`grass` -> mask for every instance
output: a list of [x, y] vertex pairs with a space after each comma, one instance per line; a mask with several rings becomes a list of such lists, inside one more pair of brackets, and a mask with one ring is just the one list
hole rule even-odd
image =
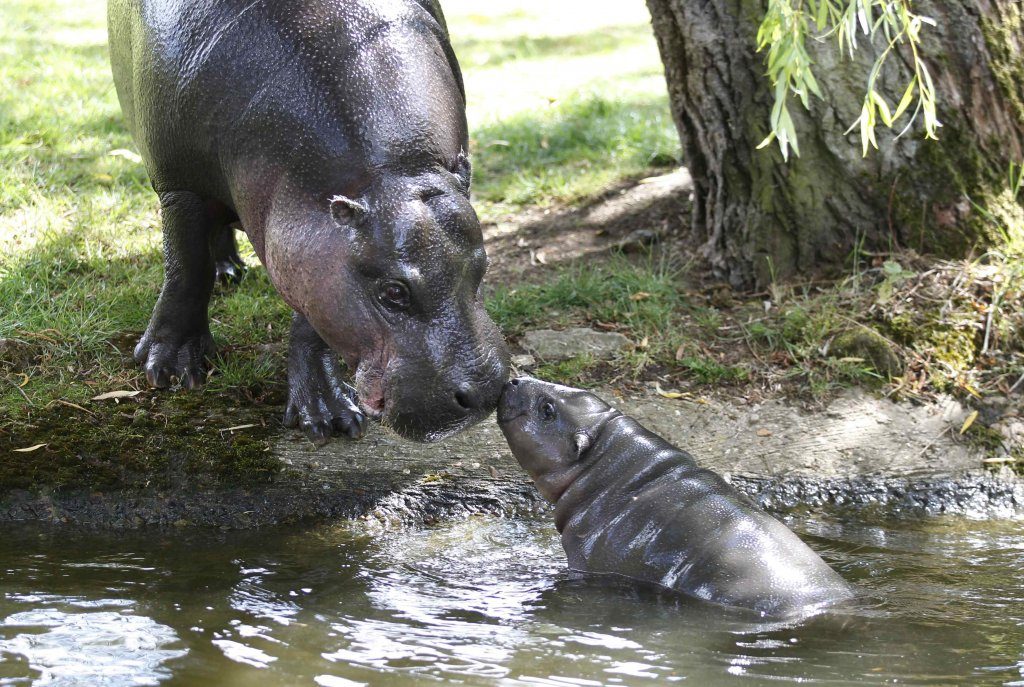
[[[536, 327], [566, 328], [577, 324], [623, 333], [634, 342], [634, 349], [624, 354], [614, 367], [626, 371], [626, 379], [640, 379], [649, 371], [659, 375], [677, 375], [703, 384], [742, 382], [750, 375], [744, 366], [726, 363], [693, 346], [693, 342], [715, 331], [717, 311], [704, 305], [702, 298], [688, 291], [685, 273], [665, 260], [648, 255], [640, 258], [614, 255], [606, 261], [569, 266], [545, 283], [498, 288], [488, 302], [489, 313], [513, 340], [524, 331]], [[607, 369], [590, 359], [574, 359], [567, 364], [542, 366], [537, 373], [562, 382], [593, 382], [592, 371], [606, 376]]]
[[571, 204], [595, 195], [619, 181], [649, 174], [652, 166], [677, 166], [679, 144], [673, 128], [667, 126], [664, 93], [633, 95], [589, 90], [576, 93], [537, 112], [520, 113], [500, 122], [478, 128], [474, 135], [478, 146], [476, 195], [485, 217], [527, 206], [538, 207]]
[[475, 170], [476, 207], [482, 219], [493, 221], [526, 208], [572, 204], [620, 181], [648, 175], [653, 163], [667, 164], [679, 158], [679, 144], [667, 105], [663, 70], [651, 32], [646, 8], [638, 1], [593, 4], [583, 0], [549, 3], [536, 1], [480, 3], [469, 0], [452, 0], [444, 3], [454, 47], [464, 68]]
[[514, 340], [529, 328], [584, 326], [623, 332], [635, 345], [610, 366], [587, 358], [542, 365], [536, 372], [558, 381], [591, 384], [612, 379], [623, 382], [657, 381], [667, 387], [690, 391], [731, 386], [739, 393], [754, 396], [777, 392], [822, 402], [844, 387], [857, 386], [874, 389], [898, 399], [927, 399], [949, 393], [973, 405], [1008, 397], [1011, 387], [1024, 385], [1024, 261], [1019, 253], [998, 253], [958, 262], [937, 262], [906, 252], [857, 260], [848, 278], [829, 283], [776, 285], [764, 294], [735, 294], [719, 284], [702, 285], [699, 275], [689, 275], [658, 258], [617, 256], [558, 269], [545, 282], [498, 288], [488, 304], [492, 316]]

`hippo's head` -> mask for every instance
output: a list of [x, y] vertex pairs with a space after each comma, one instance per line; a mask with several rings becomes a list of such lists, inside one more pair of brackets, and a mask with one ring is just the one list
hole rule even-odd
[[621, 414], [592, 393], [527, 377], [511, 379], [505, 386], [499, 401], [497, 416], [499, 424], [517, 461], [532, 477], [540, 494], [550, 502], [555, 502], [576, 479], [585, 468], [588, 450], [606, 423]]
[[355, 373], [356, 388], [362, 410], [411, 440], [436, 441], [484, 418], [494, 409], [509, 371], [508, 351], [502, 336], [485, 311], [480, 288], [487, 264], [479, 222], [468, 198], [468, 161], [461, 155], [451, 163], [411, 174], [376, 173], [368, 183], [294, 202], [295, 191], [280, 195], [266, 234], [265, 261], [272, 280], [289, 303], [300, 312]]

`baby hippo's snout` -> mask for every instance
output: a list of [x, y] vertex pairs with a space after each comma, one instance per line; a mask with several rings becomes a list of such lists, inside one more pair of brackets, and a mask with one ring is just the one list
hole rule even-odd
[[520, 388], [523, 378], [513, 378], [505, 384], [500, 395], [497, 408], [497, 418], [499, 423], [508, 421], [522, 414], [526, 410], [525, 406], [524, 395], [520, 392]]

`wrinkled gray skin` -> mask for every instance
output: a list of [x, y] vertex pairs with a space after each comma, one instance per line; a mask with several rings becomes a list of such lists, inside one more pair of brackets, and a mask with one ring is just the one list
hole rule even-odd
[[782, 617], [809, 611], [814, 607], [852, 597], [851, 587], [789, 529], [751, 503], [715, 473], [697, 466], [691, 457], [588, 392], [521, 377], [507, 383], [498, 405], [498, 422], [517, 460], [533, 479], [542, 497], [555, 504], [555, 521], [572, 570], [621, 575], [721, 605], [751, 610], [763, 616]]
[[[213, 346], [206, 311], [215, 278], [236, 279], [242, 270], [230, 225], [239, 220], [278, 291], [295, 310], [288, 363], [289, 397], [285, 420], [320, 443], [336, 433], [362, 436], [368, 416], [381, 419], [409, 438], [433, 441], [483, 418], [493, 409], [508, 374], [507, 348], [484, 310], [479, 288], [487, 264], [479, 222], [469, 201], [470, 170], [463, 85], [439, 6], [428, 0], [110, 0], [108, 18], [112, 69], [121, 105], [162, 206], [166, 279], [150, 322], [135, 352], [151, 386], [168, 387], [176, 377], [186, 389], [202, 383]], [[355, 373], [356, 393], [344, 383], [338, 355]]]

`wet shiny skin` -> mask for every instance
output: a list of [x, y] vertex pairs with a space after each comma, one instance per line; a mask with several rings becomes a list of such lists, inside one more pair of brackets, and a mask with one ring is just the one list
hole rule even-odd
[[8, 526], [0, 543], [0, 683], [15, 685], [77, 685], [125, 687], [156, 683], [184, 687], [219, 685], [275, 687], [364, 684], [570, 685], [771, 684], [769, 680], [834, 685], [1010, 685], [1024, 681], [1024, 522], [983, 522], [951, 519], [870, 520], [849, 511], [786, 520], [833, 565], [866, 592], [863, 599], [800, 622], [764, 623], [624, 585], [608, 586], [603, 578], [572, 579], [549, 515], [533, 519], [479, 517], [384, 534], [335, 527], [226, 533], [148, 532], [105, 535]]
[[852, 597], [853, 591], [821, 558], [780, 522], [763, 512], [713, 472], [698, 467], [692, 457], [612, 408], [592, 393], [522, 377], [508, 382], [499, 402], [498, 419], [515, 457], [534, 479], [541, 494], [555, 505], [555, 521], [572, 570], [617, 575], [663, 587], [714, 603], [748, 609], [767, 616], [783, 616]]
[[[164, 388], [177, 376], [186, 387], [202, 383], [206, 358], [213, 350], [206, 314], [215, 273], [231, 254], [224, 227], [239, 219], [279, 292], [296, 311], [289, 360], [289, 400], [286, 420], [319, 441], [338, 433], [361, 436], [367, 416], [380, 418], [410, 439], [438, 439], [485, 417], [493, 409], [508, 372], [508, 352], [500, 334], [484, 309], [479, 287], [487, 264], [479, 222], [469, 202], [470, 167], [462, 80], [439, 6], [430, 0], [226, 0], [222, 2], [110, 0], [109, 23], [112, 68], [125, 119], [139, 147], [162, 206], [165, 241], [165, 284], [136, 354], [151, 384]], [[356, 394], [344, 384], [335, 353], [355, 372]], [[398, 282], [407, 298], [391, 298]]]

